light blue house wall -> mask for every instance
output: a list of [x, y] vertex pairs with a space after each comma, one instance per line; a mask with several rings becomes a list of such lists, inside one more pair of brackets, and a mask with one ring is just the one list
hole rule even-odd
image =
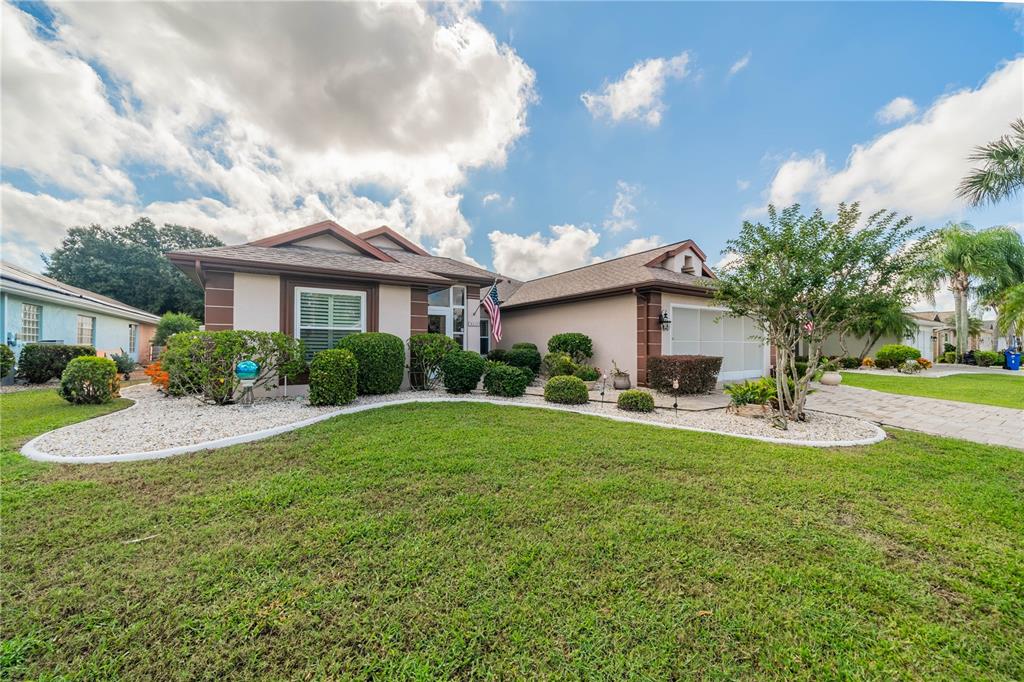
[[[2, 339], [12, 348], [17, 358], [23, 346], [22, 329], [23, 304], [27, 303], [42, 306], [39, 340], [77, 344], [77, 324], [79, 315], [95, 318], [93, 345], [99, 350], [108, 354], [129, 350], [129, 325], [134, 320], [113, 316], [99, 311], [75, 307], [13, 293], [4, 292], [0, 297], [2, 301]], [[139, 361], [139, 347], [132, 355]]]

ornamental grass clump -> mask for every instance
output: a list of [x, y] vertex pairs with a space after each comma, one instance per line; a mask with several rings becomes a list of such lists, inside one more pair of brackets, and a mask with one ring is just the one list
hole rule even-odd
[[632, 412], [649, 413], [654, 411], [655, 404], [653, 396], [648, 392], [637, 389], [629, 389], [620, 393], [617, 399], [617, 407], [622, 410]]
[[528, 369], [512, 367], [506, 364], [494, 362], [488, 362], [484, 373], [483, 382], [484, 387], [489, 395], [508, 397], [518, 397], [524, 395], [526, 388], [532, 379], [532, 374], [527, 375]]
[[563, 404], [586, 404], [589, 400], [589, 395], [586, 384], [578, 377], [563, 375], [550, 378], [544, 388], [544, 397], [546, 401]]
[[359, 395], [373, 395], [393, 393], [400, 389], [405, 371], [405, 345], [398, 336], [381, 332], [365, 332], [345, 336], [336, 344], [337, 348], [347, 350], [353, 354], [358, 364], [358, 374], [357, 391]]
[[354, 356], [350, 351], [342, 349], [328, 349], [317, 353], [309, 364], [309, 403], [314, 406], [329, 405], [342, 405], [352, 402], [357, 396], [358, 364]]
[[81, 356], [70, 360], [61, 377], [61, 383], [58, 392], [63, 399], [74, 404], [101, 404], [106, 403], [119, 396], [118, 368], [113, 360], [93, 356]]
[[458, 350], [445, 356], [442, 362], [441, 369], [444, 387], [448, 393], [457, 394], [466, 394], [476, 388], [485, 370], [487, 361], [478, 353], [466, 350]]

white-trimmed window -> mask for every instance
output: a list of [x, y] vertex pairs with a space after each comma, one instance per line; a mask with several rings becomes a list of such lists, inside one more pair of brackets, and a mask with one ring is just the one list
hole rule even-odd
[[82, 345], [95, 345], [95, 317], [79, 315], [77, 317], [77, 344]]
[[451, 288], [452, 304], [452, 336], [461, 349], [466, 347], [465, 339], [466, 319], [466, 288], [462, 286], [455, 286]]
[[138, 343], [138, 325], [131, 322], [128, 326], [129, 339], [128, 337], [128, 353], [133, 354], [136, 352]]
[[480, 349], [479, 351], [481, 355], [486, 355], [490, 349], [490, 323], [489, 319], [481, 317], [480, 322]]
[[348, 335], [365, 331], [365, 292], [327, 289], [296, 287], [295, 292], [295, 314], [294, 327], [296, 337], [305, 343], [307, 359], [319, 351], [333, 348], [340, 339]]
[[22, 319], [20, 340], [24, 343], [34, 343], [40, 340], [41, 327], [42, 307], [39, 305], [24, 303], [22, 305]]

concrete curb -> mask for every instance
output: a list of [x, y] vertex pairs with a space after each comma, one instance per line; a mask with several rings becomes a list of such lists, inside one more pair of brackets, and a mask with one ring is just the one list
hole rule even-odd
[[[777, 444], [825, 448], [860, 446], [875, 444], [887, 438], [884, 430], [870, 422], [863, 421], [874, 429], [875, 434], [869, 438], [841, 441], [818, 441], [774, 438], [744, 434], [737, 434], [667, 423], [656, 422], [615, 414], [584, 412], [568, 407], [545, 404], [520, 403], [483, 397], [467, 398], [443, 398], [421, 397], [378, 402], [340, 409], [293, 423], [243, 434], [188, 445], [156, 450], [108, 455], [72, 456], [50, 454], [39, 449], [36, 443], [45, 433], [32, 439], [22, 447], [21, 453], [28, 458], [36, 461], [71, 464], [91, 464], [155, 460], [198, 451], [222, 448], [263, 439], [291, 431], [342, 415], [353, 414], [369, 410], [414, 403], [440, 403], [473, 402], [515, 407], [554, 410], [649, 426], [735, 437]], [[119, 411], [97, 418], [104, 419], [116, 416], [124, 411]], [[125, 410], [135, 408], [134, 404]]]

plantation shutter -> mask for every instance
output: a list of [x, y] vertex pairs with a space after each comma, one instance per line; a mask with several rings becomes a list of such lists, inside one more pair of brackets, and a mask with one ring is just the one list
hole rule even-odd
[[307, 358], [322, 350], [333, 348], [340, 339], [347, 335], [364, 331], [364, 296], [357, 292], [332, 292], [298, 289], [298, 322], [297, 326], [298, 338], [305, 342]]

